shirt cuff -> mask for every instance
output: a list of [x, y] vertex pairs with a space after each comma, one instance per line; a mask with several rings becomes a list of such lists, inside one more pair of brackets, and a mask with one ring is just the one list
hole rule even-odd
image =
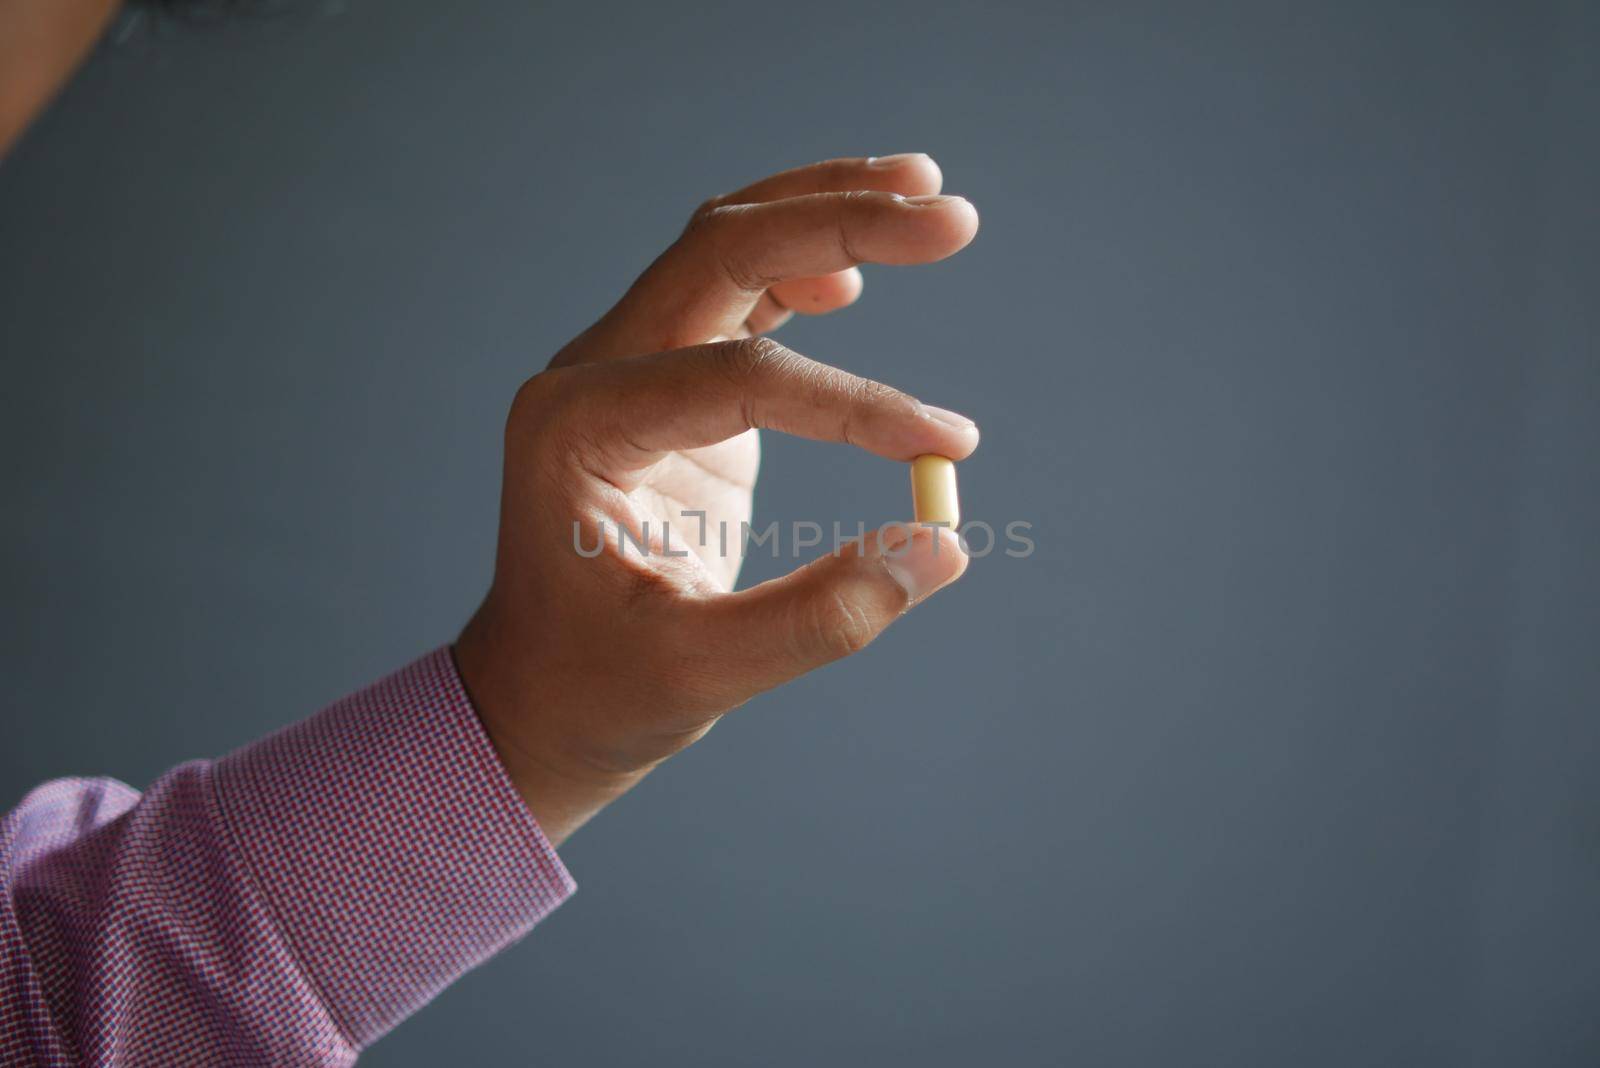
[[305, 972], [352, 1043], [363, 1047], [397, 1024], [460, 976], [519, 938], [572, 894], [576, 885], [511, 783], [467, 697], [448, 648], [442, 648], [300, 723], [238, 750], [217, 763], [215, 781], [222, 817]]

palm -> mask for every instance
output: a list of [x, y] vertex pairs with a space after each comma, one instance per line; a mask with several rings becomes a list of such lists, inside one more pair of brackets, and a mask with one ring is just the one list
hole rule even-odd
[[[649, 471], [629, 496], [638, 520], [649, 523], [652, 534], [661, 530], [663, 522], [671, 525], [673, 550], [690, 549], [716, 588], [724, 592], [733, 590], [742, 561], [742, 525], [751, 518], [753, 490], [759, 465], [760, 448], [758, 432], [751, 430], [714, 445], [669, 453]], [[704, 512], [704, 545], [700, 544], [701, 522], [698, 512]]]

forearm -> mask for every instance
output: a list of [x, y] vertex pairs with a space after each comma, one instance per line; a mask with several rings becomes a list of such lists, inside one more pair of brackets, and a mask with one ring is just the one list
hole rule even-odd
[[10, 994], [0, 1008], [0, 1063], [173, 1064], [341, 1064], [472, 967], [516, 939], [569, 895], [574, 885], [511, 785], [477, 723], [446, 652], [441, 650], [316, 715], [216, 762], [180, 766], [140, 795], [109, 781], [70, 781], [43, 786], [5, 817], [0, 842], [0, 967]]

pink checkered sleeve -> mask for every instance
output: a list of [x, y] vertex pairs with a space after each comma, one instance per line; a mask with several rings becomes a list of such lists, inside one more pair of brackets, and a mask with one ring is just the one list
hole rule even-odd
[[112, 780], [69, 779], [41, 785], [0, 821], [0, 1066], [315, 1066], [351, 1064], [363, 1048], [468, 970], [526, 933], [576, 888], [515, 791], [481, 729], [446, 650], [441, 649], [312, 717], [217, 761], [182, 764], [140, 794]]

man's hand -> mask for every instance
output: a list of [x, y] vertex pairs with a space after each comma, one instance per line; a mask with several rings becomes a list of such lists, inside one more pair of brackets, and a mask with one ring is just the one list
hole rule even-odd
[[[961, 574], [967, 561], [953, 532], [918, 528], [871, 536], [776, 580], [733, 593], [759, 458], [757, 427], [850, 444], [901, 462], [929, 452], [962, 459], [976, 448], [979, 433], [970, 420], [786, 350], [763, 336], [794, 314], [824, 313], [850, 304], [861, 294], [860, 263], [910, 264], [937, 261], [963, 248], [977, 232], [977, 213], [964, 198], [938, 196], [941, 172], [927, 155], [829, 161], [778, 174], [701, 206], [678, 241], [645, 272], [617, 305], [519, 390], [508, 421], [499, 549], [493, 587], [455, 646], [460, 670], [493, 742], [546, 835], [557, 844], [657, 763], [702, 736], [721, 716], [753, 695], [863, 647], [908, 608]], [[648, 556], [618, 543], [617, 530], [644, 531], [656, 545]], [[574, 522], [590, 551], [603, 522], [607, 543], [593, 559], [575, 549]], [[674, 553], [665, 555], [660, 532], [670, 522]]]

